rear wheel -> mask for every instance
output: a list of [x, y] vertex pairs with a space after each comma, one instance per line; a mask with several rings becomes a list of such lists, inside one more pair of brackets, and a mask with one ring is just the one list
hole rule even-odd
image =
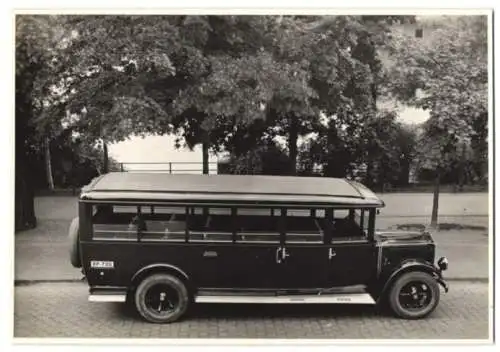
[[153, 323], [168, 323], [173, 322], [181, 318], [186, 311], [189, 305], [189, 294], [187, 289], [183, 282], [178, 278], [174, 276], [166, 274], [153, 274], [142, 281], [137, 288], [135, 295], [135, 305], [140, 315], [146, 320]]
[[405, 319], [420, 319], [425, 317], [434, 311], [438, 304], [440, 299], [440, 293], [438, 284], [434, 278], [429, 274], [424, 272], [409, 272], [399, 277], [393, 285], [389, 293], [389, 304], [393, 312], [398, 316]]

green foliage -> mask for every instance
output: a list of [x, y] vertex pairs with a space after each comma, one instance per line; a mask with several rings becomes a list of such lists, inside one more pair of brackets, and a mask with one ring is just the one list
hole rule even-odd
[[58, 88], [66, 93], [68, 97], [65, 102], [65, 108], [80, 115], [79, 122], [71, 127], [80, 132], [85, 133], [95, 140], [104, 138], [108, 141], [120, 141], [131, 135], [141, 135], [167, 132], [169, 116], [158, 96], [151, 92], [150, 85], [176, 75], [176, 71], [170, 59], [171, 54], [178, 51], [180, 45], [176, 25], [172, 23], [175, 18], [156, 16], [66, 16], [66, 25], [71, 28], [73, 34], [71, 44], [67, 49], [66, 54], [73, 59], [66, 73], [71, 77], [69, 82], [59, 82]]
[[66, 34], [60, 25], [59, 19], [55, 16], [38, 16], [25, 15], [16, 17], [15, 22], [16, 29], [15, 38], [15, 121], [15, 177], [15, 228], [18, 230], [35, 227], [37, 222], [34, 209], [34, 194], [35, 184], [38, 179], [35, 175], [45, 175], [44, 171], [37, 173], [36, 162], [43, 155], [42, 142], [45, 138], [41, 134], [51, 132], [43, 126], [38, 126], [34, 117], [44, 109], [44, 101], [40, 98], [48, 92], [50, 87], [47, 83], [60, 68], [55, 57], [65, 47], [67, 40]]
[[291, 149], [297, 142], [297, 137], [318, 130], [320, 112], [336, 116], [347, 124], [359, 126], [363, 120], [373, 115], [377, 83], [380, 79], [380, 66], [372, 29], [374, 21], [378, 27], [385, 22], [361, 17], [335, 16], [331, 18], [300, 16], [66, 16], [66, 23], [72, 34], [66, 53], [71, 63], [64, 72], [71, 82], [59, 81], [59, 88], [65, 92], [65, 106], [80, 115], [80, 120], [71, 127], [95, 140], [105, 136], [108, 141], [122, 140], [132, 134], [160, 134], [174, 132], [191, 147], [207, 138], [213, 150], [232, 149], [227, 141], [233, 140], [238, 130], [258, 120], [266, 120], [266, 131], [286, 137]]
[[[315, 93], [308, 84], [310, 74], [303, 67], [308, 61], [297, 62], [280, 60], [286, 54], [281, 45], [290, 38], [282, 38], [278, 29], [278, 16], [208, 16], [204, 18], [207, 41], [198, 48], [199, 58], [207, 69], [205, 75], [189, 74], [193, 79], [190, 85], [180, 91], [173, 104], [174, 114], [179, 119], [174, 119], [177, 131], [182, 131], [190, 146], [200, 142], [202, 138], [194, 136], [208, 132], [217, 137], [210, 137], [213, 150], [217, 150], [222, 142], [219, 138], [224, 132], [231, 133], [229, 126], [243, 128], [256, 120], [269, 118], [269, 112], [278, 110], [283, 115], [291, 112], [311, 116], [313, 112], [310, 100], [315, 97]], [[286, 50], [288, 56], [293, 55], [293, 50]]]
[[[416, 153], [415, 149], [417, 138], [416, 131], [411, 126], [407, 126], [397, 122], [395, 112], [381, 111], [374, 117], [357, 121], [351, 118], [343, 119], [335, 117], [329, 119], [325, 119], [317, 135], [302, 146], [299, 155], [299, 169], [301, 174], [317, 174], [319, 169], [323, 175], [333, 177], [346, 177], [357, 178], [373, 186], [381, 186], [386, 183], [397, 184], [408, 184], [409, 168]], [[371, 168], [366, 167], [371, 162]]]
[[[57, 188], [78, 187], [88, 184], [94, 178], [103, 172], [103, 154], [102, 145], [96, 144], [90, 144], [82, 137], [73, 137], [71, 130], [66, 130], [51, 140], [50, 144], [52, 169], [55, 187]], [[47, 188], [48, 186], [45, 174], [45, 162], [43, 153], [34, 154], [31, 160], [31, 167], [34, 175], [40, 175], [40, 177], [33, 177], [33, 187], [38, 190]], [[109, 159], [109, 166], [110, 171], [119, 171], [119, 164], [112, 158]]]
[[[227, 151], [247, 165], [254, 165], [278, 136], [287, 140], [288, 159], [294, 163], [298, 138], [312, 133], [316, 136], [299, 150], [300, 172], [312, 173], [316, 165], [321, 165], [326, 175], [343, 177], [358, 172], [377, 183], [400, 182], [417, 149], [422, 152], [421, 165], [426, 168], [455, 163], [471, 150], [474, 157], [487, 155], [485, 146], [487, 109], [485, 94], [487, 73], [484, 18], [456, 18], [448, 20], [434, 41], [428, 43], [393, 34], [389, 44], [391, 24], [415, 21], [413, 16], [31, 16], [16, 24], [20, 41], [17, 50], [16, 72], [23, 73], [22, 82], [34, 100], [20, 106], [30, 106], [35, 117], [29, 125], [34, 130], [27, 132], [36, 151], [39, 137], [48, 135], [54, 140], [67, 131], [79, 132], [82, 144], [93, 146], [103, 139], [108, 142], [119, 141], [133, 135], [177, 133], [179, 146], [184, 143], [191, 147], [205, 141], [213, 151]], [[428, 109], [432, 118], [423, 126], [424, 136], [417, 148], [416, 134], [396, 122], [394, 113], [376, 110], [376, 101], [382, 93], [382, 87], [407, 104]], [[388, 43], [394, 64], [387, 73], [383, 68], [379, 53]], [[460, 144], [468, 152], [460, 154], [455, 151]], [[28, 79], [32, 71], [37, 75]]]
[[261, 145], [242, 154], [237, 156], [231, 155], [227, 163], [227, 172], [233, 174], [250, 174], [273, 175], [282, 175], [286, 173], [288, 169], [289, 161], [288, 157], [283, 149], [272, 143], [265, 145]]
[[42, 97], [49, 94], [50, 86], [46, 83], [58, 68], [56, 56], [64, 48], [66, 41], [65, 33], [58, 18], [54, 16], [35, 16], [23, 15], [16, 17], [16, 65], [15, 69], [16, 75], [16, 141], [23, 144], [16, 145], [16, 149], [20, 151], [28, 148], [20, 154], [25, 154], [30, 151], [35, 153], [38, 148], [37, 143], [37, 130], [47, 131], [46, 129], [37, 125], [33, 119], [34, 115], [44, 110], [44, 104]]
[[75, 66], [81, 72], [85, 72], [91, 67], [99, 67], [109, 72], [113, 67], [134, 60], [137, 72], [149, 72], [157, 74], [171, 74], [175, 71], [169, 56], [180, 48], [178, 29], [175, 23], [176, 16], [102, 15], [86, 16], [67, 16], [67, 22], [75, 34], [71, 48]]
[[[236, 121], [252, 121], [264, 115], [267, 128], [263, 129], [262, 136], [277, 135], [287, 138], [290, 157], [294, 158], [291, 148], [297, 143], [297, 137], [313, 132], [327, 134], [320, 122], [321, 112], [334, 117], [339, 123], [335, 126], [331, 125], [329, 131], [335, 136], [340, 125], [349, 125], [349, 133], [360, 128], [365, 120], [374, 115], [377, 83], [380, 79], [381, 66], [370, 29], [361, 18], [340, 16], [331, 18], [302, 18], [295, 16], [285, 16], [278, 18], [269, 18], [269, 28], [274, 28], [272, 47], [262, 46], [261, 50], [240, 58], [230, 57], [229, 61], [224, 61], [223, 70], [216, 69], [209, 75], [199, 91], [194, 89], [185, 95], [192, 101], [186, 108], [193, 106], [195, 101], [200, 103], [196, 109], [218, 116], [213, 119], [212, 134], [217, 136], [216, 145], [224, 145], [226, 150], [231, 150], [238, 129]], [[326, 138], [323, 144], [326, 151], [335, 140]], [[221, 106], [225, 109], [210, 110], [203, 107]], [[249, 95], [240, 93], [248, 89]]]
[[441, 23], [441, 28], [436, 29], [430, 38], [425, 41], [403, 36], [395, 36], [391, 48], [394, 61], [391, 71], [390, 90], [401, 100], [410, 105], [428, 110], [431, 116], [424, 126], [424, 132], [419, 144], [421, 166], [430, 169], [446, 169], [464, 156], [464, 150], [470, 149], [472, 136], [482, 135], [483, 141], [475, 140], [484, 146], [486, 122], [488, 114], [488, 83], [487, 22], [485, 16], [468, 16], [464, 17], [452, 17]]

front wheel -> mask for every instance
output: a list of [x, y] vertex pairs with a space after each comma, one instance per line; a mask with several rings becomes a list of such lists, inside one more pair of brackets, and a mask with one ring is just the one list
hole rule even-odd
[[434, 311], [438, 304], [440, 299], [440, 292], [438, 284], [434, 278], [430, 274], [423, 272], [409, 272], [398, 278], [391, 288], [389, 295], [389, 303], [392, 310], [397, 316], [406, 319], [420, 319], [425, 317]]
[[135, 301], [136, 307], [140, 315], [146, 320], [153, 323], [169, 323], [178, 320], [187, 310], [189, 303], [189, 296], [187, 288], [181, 280], [174, 276], [166, 274], [153, 274], [142, 281], [137, 288], [135, 295]]

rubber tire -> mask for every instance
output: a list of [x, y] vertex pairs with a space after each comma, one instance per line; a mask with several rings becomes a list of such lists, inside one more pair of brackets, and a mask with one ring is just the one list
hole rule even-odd
[[[435, 279], [429, 274], [424, 272], [414, 271], [412, 272], [406, 273], [400, 276], [391, 287], [388, 297], [389, 305], [393, 313], [397, 316], [404, 319], [420, 319], [424, 318], [433, 312], [439, 303], [440, 297], [440, 293], [439, 286]], [[429, 287], [432, 293], [432, 299], [429, 305], [423, 310], [415, 312], [409, 311], [402, 307], [399, 301], [399, 294], [404, 285], [412, 281], [422, 281]]]
[[[178, 278], [172, 275], [164, 274], [154, 274], [147, 277], [139, 284], [135, 293], [135, 303], [138, 313], [148, 322], [161, 324], [174, 322], [180, 319], [187, 310], [190, 302], [188, 289], [187, 289], [185, 284]], [[179, 302], [173, 313], [163, 316], [155, 314], [148, 309], [145, 304], [145, 296], [148, 290], [153, 286], [160, 283], [167, 284], [176, 290], [179, 298]]]
[[70, 260], [73, 267], [77, 268], [81, 268], [82, 266], [80, 253], [79, 238], [79, 218], [77, 217], [73, 219], [69, 228], [69, 236], [68, 234], [70, 245]]

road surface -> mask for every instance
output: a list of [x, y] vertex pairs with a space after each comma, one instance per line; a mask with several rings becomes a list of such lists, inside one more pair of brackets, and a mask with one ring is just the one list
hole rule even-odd
[[423, 320], [413, 321], [397, 319], [388, 314], [384, 314], [369, 306], [309, 305], [197, 305], [192, 307], [185, 319], [177, 323], [161, 325], [146, 323], [124, 304], [112, 303], [91, 303], [87, 301], [87, 286], [83, 283], [41, 283], [15, 287], [14, 337], [120, 338], [222, 338], [359, 339], [489, 339], [489, 321], [488, 284], [483, 282], [470, 282], [456, 281], [451, 283], [450, 292], [441, 296], [441, 302], [434, 314]]

